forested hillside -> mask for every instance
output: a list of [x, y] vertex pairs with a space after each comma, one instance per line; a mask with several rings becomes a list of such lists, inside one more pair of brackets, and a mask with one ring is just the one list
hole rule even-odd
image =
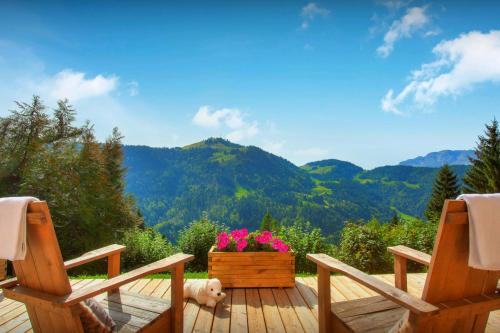
[[[203, 211], [207, 212], [210, 218], [234, 227], [243, 226], [256, 229], [267, 210], [285, 224], [300, 220], [310, 221], [314, 226], [319, 226], [327, 234], [339, 230], [346, 220], [375, 218], [388, 219], [396, 213], [422, 217], [430, 194], [433, 181], [438, 169], [403, 166], [386, 166], [367, 171], [351, 163], [337, 160], [328, 160], [310, 163], [302, 167], [298, 167], [284, 159], [252, 146], [241, 146], [222, 139], [210, 139], [180, 148], [154, 148], [142, 146], [124, 146], [125, 165], [128, 169], [127, 178], [127, 191], [133, 194], [148, 225], [157, 225], [161, 231], [170, 237], [185, 224], [200, 217]], [[467, 166], [453, 166], [454, 171], [462, 178]]]
[[474, 156], [474, 150], [442, 150], [444, 151], [433, 152], [429, 153], [424, 156], [421, 156], [403, 161], [398, 164], [403, 165], [410, 166], [431, 167], [441, 167], [446, 164], [451, 165], [469, 165], [470, 163], [469, 158]]

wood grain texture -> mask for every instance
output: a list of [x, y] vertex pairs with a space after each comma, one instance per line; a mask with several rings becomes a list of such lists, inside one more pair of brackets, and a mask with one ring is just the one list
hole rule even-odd
[[[454, 200], [446, 200], [443, 207], [432, 256], [403, 246], [398, 246], [387, 248], [395, 257], [394, 268], [395, 272], [394, 283], [396, 290], [386, 282], [391, 282], [386, 275], [377, 277], [370, 276], [333, 258], [323, 254], [307, 254], [308, 259], [316, 263], [318, 267], [318, 287], [320, 332], [331, 330], [342, 332], [364, 332], [387, 331], [398, 321], [398, 332], [441, 332], [445, 333], [460, 332], [483, 332], [487, 326], [488, 318], [491, 312], [500, 308], [500, 297], [498, 293], [499, 271], [479, 270], [468, 266], [469, 252], [469, 231], [467, 207], [464, 201]], [[332, 303], [333, 317], [328, 318], [324, 304], [330, 302], [331, 296], [323, 285], [330, 279], [329, 272], [335, 272], [346, 275], [335, 279], [341, 281], [347, 277], [382, 295], [364, 299]], [[423, 288], [421, 298], [415, 297], [415, 286], [408, 288], [406, 268], [408, 259], [430, 266], [425, 283], [418, 285], [419, 292]], [[366, 290], [355, 285], [341, 284], [337, 285], [332, 282], [333, 286], [342, 291], [346, 298], [365, 297]], [[413, 293], [404, 292], [408, 289]]]
[[[219, 303], [214, 311], [201, 312], [201, 307], [194, 302], [185, 302], [184, 319], [184, 332], [192, 332], [196, 329], [207, 332], [226, 333], [231, 332], [236, 333], [248, 331], [248, 316], [241, 313], [245, 313], [248, 306], [246, 298], [247, 290], [241, 288], [240, 299], [236, 301], [238, 309], [233, 312], [233, 289], [226, 289], [227, 296], [223, 303]], [[263, 288], [258, 290], [267, 332], [303, 333], [305, 331], [285, 288]], [[25, 305], [3, 297], [0, 290], [0, 323], [0, 332], [19, 333], [33, 332]], [[170, 279], [145, 279], [132, 282], [121, 287], [120, 290], [138, 293], [142, 295], [156, 297], [170, 301]], [[336, 303], [352, 299], [366, 300], [368, 296], [359, 289], [360, 285], [348, 279], [341, 279], [341, 275], [330, 276], [330, 286], [332, 298]], [[314, 310], [318, 300], [310, 295], [317, 295], [317, 277], [304, 277], [296, 279], [296, 286], [304, 302], [303, 307], [310, 312], [303, 311], [301, 316], [307, 315], [312, 320], [317, 320]], [[425, 273], [408, 274], [408, 291], [415, 296], [420, 296], [426, 277]], [[132, 312], [135, 318], [131, 320], [129, 328], [142, 322], [139, 318], [156, 316], [156, 312], [145, 312], [133, 307], [122, 306], [124, 313]], [[491, 312], [485, 331], [489, 333], [500, 333], [500, 311]], [[72, 289], [76, 290], [101, 283], [104, 280], [71, 280]], [[394, 285], [394, 274], [385, 274], [373, 276]], [[487, 306], [496, 306], [497, 300], [490, 298], [490, 304], [478, 305], [478, 307]], [[350, 289], [349, 299], [342, 295], [339, 289], [346, 293]], [[356, 312], [347, 312], [343, 314], [353, 316]], [[477, 303], [478, 299], [473, 298], [469, 301]], [[449, 308], [459, 304], [448, 304]], [[127, 318], [123, 315], [119, 315], [122, 320]], [[300, 306], [300, 302], [295, 302], [295, 306]], [[212, 321], [211, 328], [206, 323]], [[242, 291], [245, 296], [241, 302]], [[100, 302], [105, 302], [104, 295]], [[356, 306], [352, 311], [358, 311]], [[117, 307], [112, 304], [111, 308]]]
[[221, 281], [223, 285], [229, 288], [253, 288], [276, 287], [293, 287], [295, 283], [295, 257], [293, 252], [279, 253], [281, 252], [216, 252], [212, 246], [208, 254], [208, 272], [209, 278], [217, 278]]
[[[27, 243], [27, 252], [25, 260], [15, 260], [13, 264], [17, 278], [1, 284], [3, 289], [0, 300], [7, 297], [20, 302], [10, 302], [4, 307], [9, 313], [0, 317], [0, 332], [23, 329], [43, 333], [73, 332], [84, 333], [80, 318], [82, 306], [79, 302], [94, 296], [104, 305], [108, 312], [116, 317], [115, 321], [122, 324], [119, 328], [119, 332], [156, 332], [161, 329], [179, 333], [183, 332], [183, 269], [184, 263], [192, 259], [191, 255], [177, 254], [127, 273], [120, 276], [120, 253], [126, 248], [120, 245], [113, 245], [87, 253], [73, 260], [63, 262], [47, 203], [42, 201], [28, 204]], [[79, 265], [106, 257], [108, 258], [108, 280], [95, 280], [90, 284], [78, 283], [77, 289], [71, 286], [66, 270]], [[159, 284], [146, 288], [151, 280], [136, 281], [149, 273], [172, 270], [171, 293], [172, 307], [170, 301], [136, 293], [127, 293], [124, 289], [135, 289], [146, 294], [151, 294]], [[30, 320], [30, 328], [26, 324], [26, 315]], [[146, 314], [155, 312], [155, 317]], [[107, 298], [101, 294], [109, 292]]]

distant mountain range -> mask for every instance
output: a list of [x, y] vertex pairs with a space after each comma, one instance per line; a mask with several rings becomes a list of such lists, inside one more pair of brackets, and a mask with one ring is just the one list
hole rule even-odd
[[399, 165], [411, 166], [420, 167], [440, 167], [446, 164], [451, 165], [470, 165], [469, 158], [473, 156], [474, 152], [473, 150], [442, 150], [444, 151], [432, 152], [424, 156], [420, 156], [415, 158], [406, 160], [399, 163]]
[[[210, 218], [232, 227], [257, 228], [263, 216], [268, 211], [286, 224], [298, 219], [309, 221], [315, 226], [320, 226], [326, 234], [339, 230], [345, 221], [375, 217], [387, 220], [396, 213], [413, 216], [422, 216], [438, 169], [434, 168], [405, 166], [387, 166], [367, 170], [348, 162], [333, 159], [314, 162], [298, 167], [284, 159], [253, 146], [243, 146], [221, 139], [211, 139], [179, 148], [155, 148], [143, 146], [124, 146], [125, 162], [127, 169], [127, 191], [134, 195], [148, 225], [156, 225], [163, 233], [171, 238], [182, 228], [206, 212]], [[462, 178], [468, 166], [453, 166], [454, 171]]]

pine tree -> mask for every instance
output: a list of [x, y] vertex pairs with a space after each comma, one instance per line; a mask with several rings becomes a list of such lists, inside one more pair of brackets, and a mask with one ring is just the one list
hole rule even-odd
[[485, 136], [479, 136], [479, 141], [475, 150], [475, 157], [470, 158], [472, 166], [466, 174], [464, 178], [464, 192], [469, 193], [495, 193], [500, 192], [500, 133], [498, 125], [498, 121], [495, 118], [490, 125], [486, 125]]
[[425, 214], [429, 221], [435, 221], [440, 218], [445, 199], [456, 198], [460, 193], [456, 174], [450, 169], [448, 165], [444, 165], [439, 171], [434, 183], [432, 192]]
[[264, 216], [261, 223], [260, 228], [261, 231], [267, 230], [270, 231], [276, 231], [280, 228], [280, 224], [278, 220], [274, 219], [269, 212], [270, 211], [267, 211]]
[[267, 230], [271, 230], [272, 218], [269, 212], [267, 211], [264, 216], [261, 222], [260, 226], [260, 230], [262, 231]]
[[123, 156], [120, 134], [116, 128], [104, 145], [97, 141], [90, 123], [80, 127], [74, 127], [75, 111], [66, 99], [58, 102], [52, 117], [47, 114], [46, 109], [39, 97], [34, 96], [31, 104], [17, 102], [17, 108], [5, 117], [0, 117], [0, 196], [29, 195], [48, 201], [62, 253], [66, 257], [75, 256], [92, 249], [115, 242], [120, 242], [124, 232], [140, 224], [142, 219], [137, 213], [137, 209], [132, 197], [124, 193], [124, 170], [122, 166]]
[[400, 223], [400, 219], [397, 213], [394, 213], [394, 214], [391, 219], [390, 222], [390, 224], [394, 226], [399, 224]]

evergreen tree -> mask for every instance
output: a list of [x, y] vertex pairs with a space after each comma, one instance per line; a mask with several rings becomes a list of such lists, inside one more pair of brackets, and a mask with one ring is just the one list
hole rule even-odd
[[272, 218], [269, 212], [267, 211], [264, 216], [262, 220], [260, 225], [260, 229], [261, 231], [266, 230], [271, 230], [270, 227], [271, 229]]
[[425, 212], [426, 217], [430, 221], [435, 221], [440, 218], [445, 199], [453, 199], [457, 197], [460, 193], [456, 174], [450, 169], [448, 165], [444, 165], [439, 171], [434, 183], [432, 193]]
[[264, 216], [261, 223], [260, 228], [261, 231], [265, 230], [272, 231], [276, 231], [279, 229], [280, 225], [279, 221], [273, 218], [269, 212], [270, 211], [267, 211]]
[[49, 115], [39, 97], [35, 96], [30, 104], [17, 102], [17, 108], [8, 116], [0, 119], [0, 196], [31, 195], [47, 201], [50, 207], [54, 225], [62, 252], [65, 257], [75, 256], [89, 250], [115, 242], [120, 242], [125, 231], [141, 223], [141, 219], [137, 213], [134, 201], [124, 193], [124, 171], [122, 164], [123, 157], [120, 134], [116, 128], [112, 136], [103, 144], [99, 143], [94, 135], [92, 126], [88, 124], [81, 127], [74, 127], [75, 111], [67, 100], [59, 101], [53, 115]]
[[464, 177], [464, 192], [469, 193], [493, 193], [500, 192], [500, 133], [498, 125], [498, 121], [495, 118], [490, 125], [486, 125], [485, 136], [479, 136], [479, 141], [475, 150], [475, 157], [470, 158], [472, 166]]
[[399, 224], [400, 222], [400, 221], [399, 217], [397, 213], [394, 213], [394, 214], [391, 219], [390, 222], [390, 224], [394, 226]]

